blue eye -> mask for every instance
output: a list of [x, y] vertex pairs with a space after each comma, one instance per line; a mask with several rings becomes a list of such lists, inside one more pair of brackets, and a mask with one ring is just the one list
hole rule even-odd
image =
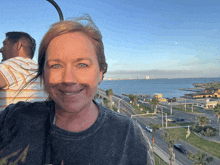
[[89, 65], [81, 63], [77, 66], [82, 67], [87, 67]]
[[50, 67], [57, 68], [61, 67], [59, 64], [55, 64]]

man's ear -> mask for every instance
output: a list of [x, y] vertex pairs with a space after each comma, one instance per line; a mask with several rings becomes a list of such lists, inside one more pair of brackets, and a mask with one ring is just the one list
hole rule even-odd
[[16, 50], [20, 50], [22, 46], [21, 41], [20, 43], [19, 41], [14, 44]]

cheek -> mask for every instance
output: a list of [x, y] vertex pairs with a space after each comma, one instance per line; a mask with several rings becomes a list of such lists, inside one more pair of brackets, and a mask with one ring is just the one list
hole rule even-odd
[[44, 72], [44, 79], [45, 83], [53, 85], [52, 84], [60, 83], [62, 75], [62, 74], [59, 73], [61, 72], [53, 72], [48, 70]]
[[95, 71], [93, 72], [89, 72], [86, 74], [80, 74], [80, 76], [76, 76], [79, 78], [77, 78], [79, 83], [85, 84], [89, 84], [91, 87], [95, 87], [99, 84], [100, 78], [99, 74]]
[[56, 83], [57, 85], [57, 80], [55, 80], [61, 76], [55, 76], [49, 72], [47, 71], [45, 71], [44, 74], [43, 79], [44, 87], [46, 92], [49, 93], [51, 87], [53, 87]]

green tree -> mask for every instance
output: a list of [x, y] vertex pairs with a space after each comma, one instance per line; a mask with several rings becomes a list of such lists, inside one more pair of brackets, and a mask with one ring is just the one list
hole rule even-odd
[[200, 153], [200, 151], [197, 151], [196, 155], [195, 155], [194, 159], [195, 163], [194, 161], [193, 165], [206, 165], [206, 163], [204, 163], [204, 159], [206, 155], [206, 153]]
[[218, 116], [217, 117], [217, 124], [219, 122], [220, 114], [220, 105], [218, 103], [217, 105], [214, 109], [214, 115]]
[[203, 128], [204, 126], [205, 125], [209, 123], [209, 122], [208, 118], [205, 116], [200, 116], [197, 118], [197, 122], [201, 125], [202, 125]]
[[150, 124], [150, 126], [152, 129], [152, 150], [153, 150], [155, 139], [154, 140], [155, 135], [155, 131], [159, 129], [160, 127], [160, 125], [156, 124]]
[[129, 94], [128, 96], [131, 102], [132, 101], [133, 103], [134, 99], [134, 95], [133, 94]]
[[155, 108], [154, 111], [155, 115], [157, 111], [157, 105], [159, 104], [159, 100], [156, 98], [151, 98], [153, 99], [149, 102], [152, 106], [153, 104]]
[[149, 103], [151, 106], [151, 110], [153, 110], [153, 103], [151, 99], [149, 102]]
[[164, 141], [168, 143], [168, 147], [170, 152], [170, 165], [172, 165], [173, 159], [173, 146], [175, 142], [175, 141], [179, 139], [180, 138], [174, 135], [172, 135], [166, 132], [167, 133], [163, 133], [162, 137], [164, 140]]
[[152, 98], [149, 102], [149, 104], [151, 105], [151, 109], [153, 112], [153, 108], [154, 104], [152, 100]]
[[106, 95], [109, 96], [110, 100], [110, 109], [113, 110], [112, 105], [112, 98], [113, 94], [114, 94], [112, 89], [108, 89], [110, 90], [106, 90]]
[[110, 101], [105, 98], [104, 97], [103, 101], [107, 108], [109, 108], [108, 104]]
[[133, 99], [136, 104], [137, 104], [138, 98], [139, 100], [138, 96], [135, 95]]

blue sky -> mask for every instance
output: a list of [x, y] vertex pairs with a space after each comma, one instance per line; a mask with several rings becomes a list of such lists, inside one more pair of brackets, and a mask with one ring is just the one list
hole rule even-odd
[[[85, 13], [89, 14], [99, 28], [103, 36], [103, 40], [105, 47], [105, 52], [108, 65], [108, 72], [105, 77], [108, 78], [144, 78], [147, 74], [152, 78], [173, 78], [196, 77], [215, 77], [220, 75], [220, 13], [220, 1], [216, 0], [137, 0], [110, 0], [84, 0], [80, 1], [66, 0], [55, 0], [62, 10], [64, 18], [80, 16]], [[0, 39], [1, 43], [5, 37], [5, 33], [9, 31], [25, 31], [32, 35], [37, 41], [37, 48], [43, 36], [52, 23], [59, 21], [59, 17], [57, 11], [50, 3], [45, 0], [2, 0], [0, 6], [1, 14]], [[35, 54], [34, 60], [37, 61], [37, 50]]]

